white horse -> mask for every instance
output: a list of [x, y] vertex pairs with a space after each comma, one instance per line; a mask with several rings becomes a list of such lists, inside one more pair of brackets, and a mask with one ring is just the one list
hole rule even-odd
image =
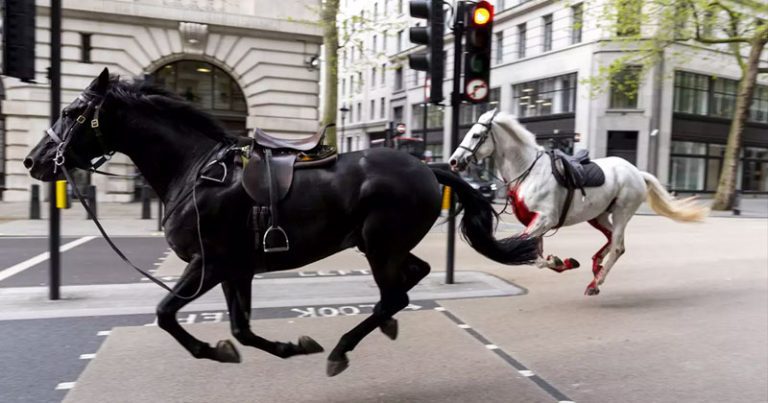
[[[537, 145], [535, 135], [524, 128], [515, 117], [509, 114], [493, 110], [483, 114], [466, 135], [458, 149], [452, 154], [449, 163], [454, 171], [464, 170], [469, 162], [477, 162], [493, 154], [499, 171], [508, 187], [508, 193], [516, 216], [526, 228], [523, 233], [533, 237], [541, 237], [552, 229], [586, 221], [605, 235], [608, 241], [593, 257], [593, 279], [586, 289], [585, 295], [597, 295], [601, 285], [619, 257], [625, 252], [624, 233], [627, 224], [644, 200], [648, 200], [652, 209], [659, 214], [683, 222], [702, 220], [708, 213], [708, 209], [693, 202], [694, 198], [675, 199], [662, 186], [656, 177], [640, 170], [622, 158], [614, 157], [601, 158], [593, 161], [603, 171], [605, 179], [601, 186], [586, 188], [584, 196], [577, 190], [576, 197], [557, 181], [553, 174], [551, 155], [545, 152], [543, 147]], [[545, 259], [540, 248], [540, 256], [536, 263], [539, 268], [547, 267], [560, 272], [578, 267], [578, 262], [570, 258], [563, 260], [551, 255]], [[566, 207], [567, 199], [572, 199], [570, 206]], [[610, 256], [603, 266], [603, 261], [610, 252]]]

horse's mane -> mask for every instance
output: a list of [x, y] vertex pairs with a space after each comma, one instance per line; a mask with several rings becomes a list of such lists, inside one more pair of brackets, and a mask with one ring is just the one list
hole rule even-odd
[[172, 114], [175, 122], [192, 131], [198, 132], [216, 141], [234, 141], [237, 137], [228, 133], [216, 119], [173, 92], [143, 80], [138, 79], [132, 80], [121, 80], [113, 74], [110, 78], [110, 84], [108, 96], [112, 96], [121, 103], [154, 109], [160, 114]]
[[494, 122], [499, 124], [515, 134], [520, 141], [528, 145], [537, 148], [541, 148], [536, 141], [536, 136], [522, 125], [514, 115], [504, 112], [500, 112], [494, 120]]

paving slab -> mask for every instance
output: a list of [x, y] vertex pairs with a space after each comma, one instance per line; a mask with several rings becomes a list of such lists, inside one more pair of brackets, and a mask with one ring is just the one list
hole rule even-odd
[[[162, 330], [154, 327], [131, 327], [115, 328], [65, 399], [67, 403], [113, 402], [409, 402], [465, 403], [470, 402], [550, 402], [554, 400], [438, 311], [400, 313], [400, 338], [393, 342], [377, 331], [368, 336], [350, 355], [351, 367], [334, 379], [325, 376], [326, 353], [282, 360], [252, 348], [239, 347], [243, 360], [242, 364], [222, 364], [193, 358]], [[275, 320], [253, 321], [253, 327], [260, 335], [272, 339], [287, 340], [303, 334], [310, 335], [327, 348], [331, 348], [342, 334], [363, 318], [358, 316], [317, 319]], [[193, 325], [186, 328], [202, 339], [210, 342], [231, 337], [227, 324]]]

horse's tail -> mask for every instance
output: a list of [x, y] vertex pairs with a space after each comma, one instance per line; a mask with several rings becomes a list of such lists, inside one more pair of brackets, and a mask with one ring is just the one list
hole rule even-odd
[[449, 186], [456, 194], [465, 211], [461, 223], [461, 232], [469, 244], [477, 251], [489, 259], [503, 264], [512, 265], [530, 264], [538, 257], [537, 239], [524, 236], [507, 238], [498, 240], [493, 237], [494, 224], [494, 211], [490, 203], [475, 189], [457, 175], [442, 169], [431, 167], [440, 184]]
[[695, 202], [696, 196], [682, 199], [677, 199], [667, 192], [656, 177], [649, 173], [645, 172], [640, 172], [648, 187], [647, 199], [651, 207], [657, 214], [665, 216], [674, 220], [683, 222], [702, 221], [709, 213], [709, 208], [702, 206]]

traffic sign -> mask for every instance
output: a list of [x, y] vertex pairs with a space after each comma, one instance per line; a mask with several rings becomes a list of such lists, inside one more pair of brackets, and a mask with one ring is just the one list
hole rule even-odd
[[488, 85], [486, 81], [481, 79], [473, 79], [466, 84], [465, 93], [468, 99], [474, 102], [480, 102], [486, 99], [488, 95], [489, 91]]

